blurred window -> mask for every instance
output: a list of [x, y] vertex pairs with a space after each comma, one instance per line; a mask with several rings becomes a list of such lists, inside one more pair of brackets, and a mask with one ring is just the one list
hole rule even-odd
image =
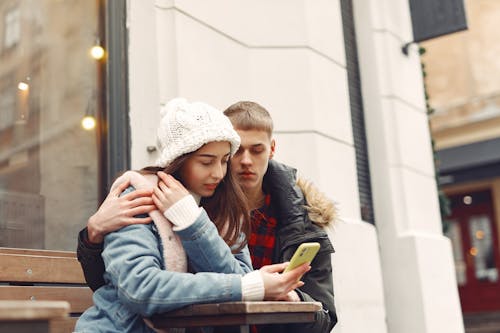
[[20, 32], [21, 28], [19, 10], [18, 6], [13, 8], [5, 12], [4, 21], [4, 48], [7, 49], [12, 47], [18, 43], [20, 39]]
[[84, 129], [81, 122], [86, 115], [99, 119], [100, 109], [98, 99], [103, 75], [99, 74], [101, 61], [91, 57], [89, 51], [99, 39], [99, 2], [86, 0], [1, 0], [0, 5], [0, 36], [4, 37], [0, 56], [0, 246], [43, 249], [75, 250], [77, 234], [97, 207], [99, 180], [98, 126]]
[[465, 285], [467, 281], [466, 270], [466, 263], [464, 259], [463, 252], [463, 243], [460, 228], [460, 224], [455, 220], [449, 220], [448, 223], [448, 227], [445, 234], [451, 241], [455, 266], [457, 285], [461, 286]]
[[493, 243], [493, 236], [491, 226], [491, 221], [487, 215], [479, 215], [475, 216], [471, 216], [469, 220], [469, 231], [471, 242], [471, 251], [474, 258], [475, 276], [479, 281], [496, 282], [498, 281], [498, 271], [495, 262]]

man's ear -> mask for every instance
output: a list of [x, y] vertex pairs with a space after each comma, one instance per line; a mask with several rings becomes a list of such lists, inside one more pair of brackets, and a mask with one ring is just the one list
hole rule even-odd
[[272, 159], [274, 155], [275, 151], [275, 141], [276, 140], [272, 139], [271, 138], [270, 149], [269, 159]]

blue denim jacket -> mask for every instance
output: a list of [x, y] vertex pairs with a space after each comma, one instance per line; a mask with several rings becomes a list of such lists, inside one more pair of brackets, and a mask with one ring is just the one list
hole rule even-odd
[[182, 273], [165, 270], [160, 237], [153, 223], [145, 225], [131, 225], [109, 234], [105, 238], [104, 250], [102, 254], [106, 268], [104, 276], [106, 284], [95, 292], [93, 297], [94, 305], [83, 313], [75, 327], [75, 332], [153, 332], [142, 319], [156, 313], [170, 311], [190, 304], [229, 301], [238, 301], [242, 299], [241, 282], [241, 275], [253, 270], [247, 246], [239, 254], [233, 255], [231, 250], [218, 234], [216, 227], [203, 209], [200, 215], [192, 225], [178, 232], [189, 260], [190, 267], [198, 273]]

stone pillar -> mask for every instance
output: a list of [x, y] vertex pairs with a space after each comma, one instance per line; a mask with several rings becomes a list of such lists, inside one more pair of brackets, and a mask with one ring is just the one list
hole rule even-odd
[[411, 23], [408, 1], [384, 0], [354, 0], [354, 10], [360, 65], [375, 214], [380, 248], [388, 329], [389, 333], [464, 332], [450, 243], [442, 234], [430, 136], [426, 111], [418, 46], [411, 45], [408, 57], [402, 53], [401, 46], [412, 39]]

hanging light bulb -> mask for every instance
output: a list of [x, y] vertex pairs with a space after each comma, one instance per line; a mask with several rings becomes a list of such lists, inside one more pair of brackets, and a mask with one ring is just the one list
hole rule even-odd
[[18, 83], [18, 89], [22, 91], [27, 91], [29, 88], [29, 84], [25, 82], [22, 81]]
[[97, 121], [96, 118], [95, 106], [96, 101], [96, 97], [95, 91], [91, 91], [89, 96], [87, 100], [87, 104], [84, 116], [81, 121], [81, 125], [84, 130], [90, 131], [94, 129], [95, 129]]
[[90, 49], [90, 53], [91, 57], [97, 60], [99, 60], [103, 58], [105, 53], [105, 50], [99, 45], [95, 45]]
[[81, 124], [83, 128], [84, 129], [89, 131], [94, 129], [96, 125], [96, 120], [93, 116], [89, 115], [87, 115], [83, 118], [82, 119]]

